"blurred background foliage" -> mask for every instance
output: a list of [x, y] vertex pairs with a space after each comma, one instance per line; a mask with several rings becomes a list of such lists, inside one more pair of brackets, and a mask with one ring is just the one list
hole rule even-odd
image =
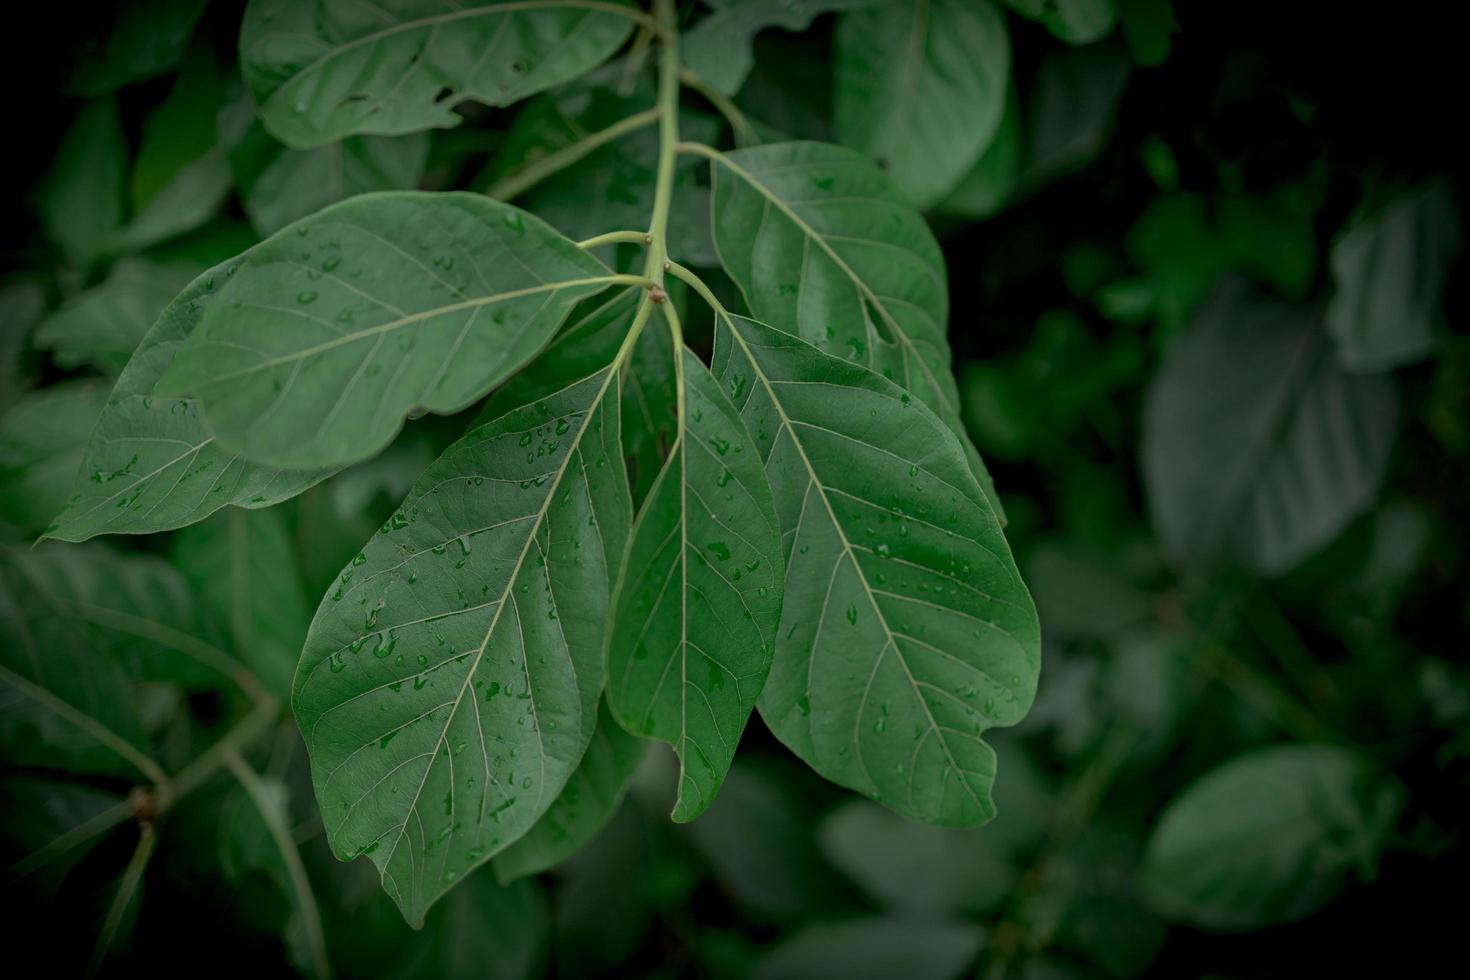
[[[1470, 341], [1462, 243], [1465, 151], [1455, 144], [1459, 59], [1449, 5], [1410, 5], [1359, 18], [1334, 5], [1124, 0], [1015, 0], [974, 6], [1002, 27], [974, 57], [1000, 66], [974, 128], [916, 164], [864, 100], [865, 72], [914, 13], [909, 0], [688, 1], [687, 58], [761, 136], [849, 140], [874, 153], [924, 206], [949, 261], [953, 345], [967, 423], [1001, 490], [1012, 543], [1040, 607], [1046, 651], [1037, 707], [1019, 728], [999, 736], [998, 818], [976, 831], [916, 825], [820, 781], [753, 721], [723, 792], [704, 818], [668, 825], [669, 758], [651, 751], [609, 826], [562, 868], [502, 886], [486, 866], [411, 933], [362, 862], [343, 866], [327, 852], [294, 725], [282, 715], [139, 836], [131, 771], [37, 722], [4, 675], [2, 806], [9, 935], [72, 973], [86, 965], [99, 930], [115, 932], [115, 968], [389, 976], [1023, 977], [1254, 976], [1360, 972], [1458, 948], [1469, 762]], [[7, 645], [37, 650], [176, 773], [249, 712], [248, 694], [200, 660], [232, 650], [277, 698], [285, 695], [315, 598], [473, 414], [414, 422], [389, 451], [270, 511], [227, 511], [173, 534], [27, 549], [66, 497], [92, 424], [126, 358], [168, 299], [194, 275], [324, 204], [370, 189], [514, 187], [525, 165], [652, 100], [634, 57], [509, 111], [465, 105], [460, 129], [287, 150], [256, 122], [233, 50], [243, 4], [229, 0], [138, 0], [15, 11], [2, 60], [11, 118], [0, 313], [0, 610]], [[656, 149], [647, 130], [610, 145], [516, 198], [571, 236], [643, 223]], [[672, 252], [713, 280], [704, 168], [680, 172]], [[729, 141], [716, 105], [689, 97], [685, 137]], [[108, 915], [120, 886], [139, 889], [122, 916]]]

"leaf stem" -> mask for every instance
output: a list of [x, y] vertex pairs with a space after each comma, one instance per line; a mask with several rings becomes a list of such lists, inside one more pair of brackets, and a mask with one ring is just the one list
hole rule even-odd
[[645, 274], [661, 286], [667, 260], [667, 226], [672, 196], [674, 172], [679, 141], [679, 66], [678, 35], [673, 0], [655, 0], [654, 9], [662, 37], [659, 60], [659, 90], [656, 108], [659, 122], [659, 150], [653, 207], [649, 230], [649, 247]]
[[155, 848], [157, 835], [152, 823], [144, 822], [139, 825], [140, 837], [108, 910], [87, 972], [90, 977], [97, 973], [105, 959], [137, 890]]
[[166, 787], [167, 793], [160, 792], [159, 809], [160, 813], [176, 803], [199, 786], [227, 763], [227, 756], [251, 744], [269, 729], [278, 715], [279, 705], [271, 698], [258, 704], [247, 716], [211, 746], [180, 770]]
[[728, 312], [705, 282], [694, 272], [681, 264], [671, 261], [666, 261], [665, 270], [694, 289], [709, 306], [719, 315], [727, 315]]
[[133, 818], [136, 809], [130, 800], [122, 800], [69, 830], [61, 834], [15, 863], [7, 870], [7, 879], [18, 880], [89, 840]]
[[264, 785], [255, 771], [232, 747], [220, 754], [224, 764], [237, 779], [259, 813], [280, 852], [304, 919], [307, 942], [311, 949], [315, 976], [326, 979], [332, 975], [322, 928], [319, 908], [299, 852], [289, 830], [281, 819], [280, 813], [272, 806]]
[[502, 178], [484, 191], [487, 196], [502, 201], [512, 200], [542, 181], [582, 159], [601, 146], [659, 121], [661, 111], [657, 106], [625, 118], [529, 164], [521, 169]]
[[712, 105], [725, 119], [731, 127], [733, 136], [737, 147], [743, 147], [759, 142], [758, 136], [749, 120], [730, 98], [709, 84], [691, 68], [684, 66], [679, 69], [679, 78], [682, 84], [694, 91]]
[[615, 231], [602, 234], [577, 242], [578, 248], [589, 249], [609, 244], [625, 243], [643, 245], [649, 244], [649, 236], [648, 232], [632, 231]]

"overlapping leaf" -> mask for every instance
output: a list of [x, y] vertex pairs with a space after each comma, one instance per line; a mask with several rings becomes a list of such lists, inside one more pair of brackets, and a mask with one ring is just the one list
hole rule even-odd
[[294, 706], [312, 758], [314, 782], [331, 846], [344, 859], [367, 854], [380, 869], [385, 887], [412, 924], [421, 923], [425, 910], [456, 881], [525, 834], [562, 792], [592, 738], [603, 673], [600, 651], [608, 609], [609, 573], [627, 538], [631, 507], [618, 451], [618, 377], [609, 366], [581, 382], [475, 429], [432, 465], [377, 537], [346, 568], [317, 611], [295, 683]]
[[718, 155], [713, 159], [713, 231], [723, 267], [740, 288], [753, 317], [795, 334], [825, 352], [861, 363], [906, 388], [934, 410], [959, 437], [974, 471], [998, 515], [1001, 511], [989, 475], [964, 433], [947, 341], [948, 285], [943, 255], [923, 219], [891, 181], [860, 153], [827, 144], [796, 142], [770, 145]]
[[867, 153], [883, 167], [916, 204], [928, 207], [953, 188], [990, 144], [1002, 119], [1010, 71], [1010, 43], [1005, 18], [988, 0], [914, 0], [910, 3], [877, 5], [842, 15], [834, 40], [835, 83], [833, 117], [838, 141]]
[[253, 461], [289, 468], [342, 465], [369, 457], [387, 445], [410, 413], [422, 409], [442, 413], [460, 411], [526, 363], [551, 338], [576, 302], [615, 281], [606, 267], [531, 215], [479, 195], [403, 193], [362, 194], [285, 229], [245, 255], [157, 386], [158, 394], [198, 394], [210, 428], [222, 444]]
[[46, 527], [59, 509], [74, 480], [89, 435], [107, 398], [106, 385], [94, 379], [64, 382], [26, 395], [0, 418], [0, 517], [33, 535]]
[[111, 374], [120, 372], [160, 314], [200, 269], [162, 264], [139, 258], [128, 258], [115, 263], [105, 281], [79, 295], [39, 325], [35, 337], [36, 345], [53, 349], [58, 363], [65, 368], [74, 369], [86, 363]]
[[981, 733], [1020, 720], [1033, 700], [1039, 664], [1039, 637], [1035, 611], [992, 511], [952, 433], [915, 398], [873, 372], [817, 351], [798, 338], [746, 318], [728, 317], [716, 340], [715, 369], [739, 407], [772, 483], [786, 556], [784, 608], [772, 668], [759, 706], [776, 735], [825, 777], [868, 795], [903, 814], [945, 825], [973, 825], [989, 820], [996, 757]]
[[262, 508], [293, 496], [324, 478], [331, 470], [288, 472], [247, 462], [218, 444], [200, 416], [197, 403], [189, 399], [154, 397], [155, 384], [197, 325], [224, 282], [245, 259], [243, 255], [200, 275], [168, 306], [144, 338], [118, 380], [94, 428], [69, 500], [47, 534], [65, 541], [81, 541], [102, 533], [149, 533], [183, 526], [201, 519], [227, 505]]
[[410, 0], [389, 4], [345, 4], [315, 0], [253, 0], [247, 8], [240, 39], [242, 70], [269, 129], [290, 146], [311, 146], [358, 133], [395, 134], [457, 125], [461, 118], [451, 110], [459, 101], [472, 100], [501, 107], [584, 73], [611, 55], [631, 33], [633, 19], [615, 9], [626, 0], [582, 4], [575, 0], [491, 1], [466, 6], [449, 0]]
[[821, 13], [856, 9], [878, 5], [886, 0], [710, 0], [713, 12], [693, 26], [681, 39], [681, 56], [705, 83], [728, 95], [734, 95], [739, 90], [754, 66], [753, 42], [756, 34], [764, 29], [776, 27], [792, 32], [804, 31]]
[[741, 732], [765, 681], [781, 606], [781, 563], [778, 528], [760, 455], [719, 383], [690, 350], [679, 350], [682, 415], [679, 435], [635, 525], [615, 603], [608, 655], [610, 708], [626, 729], [671, 743], [682, 764], [673, 819], [690, 821], [710, 804], [734, 756]]

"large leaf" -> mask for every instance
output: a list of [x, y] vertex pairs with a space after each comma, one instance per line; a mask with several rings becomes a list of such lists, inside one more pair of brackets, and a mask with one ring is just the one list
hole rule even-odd
[[906, 4], [887, 4], [847, 13], [840, 19], [834, 42], [835, 84], [834, 129], [839, 141], [871, 155], [919, 206], [929, 206], [949, 192], [975, 163], [994, 137], [1003, 115], [1010, 70], [1010, 44], [1004, 16], [987, 0], [915, 0]]
[[579, 765], [549, 809], [528, 832], [494, 859], [495, 874], [504, 883], [554, 867], [577, 853], [591, 841], [613, 817], [622, 801], [632, 775], [645, 754], [647, 743], [629, 734], [613, 719], [604, 707], [599, 713], [596, 729]]
[[727, 317], [716, 338], [715, 367], [745, 419], [772, 484], [786, 555], [784, 608], [771, 671], [759, 706], [775, 735], [823, 775], [911, 817], [948, 825], [981, 824], [993, 815], [994, 751], [980, 738], [985, 729], [1019, 722], [1034, 698], [1040, 656], [1037, 617], [1000, 527], [952, 432], [920, 402], [887, 380], [857, 365], [824, 354], [795, 337], [742, 317]]
[[468, 406], [524, 364], [550, 339], [576, 302], [615, 281], [607, 268], [533, 216], [476, 194], [392, 192], [359, 196], [320, 212], [275, 235], [245, 255], [154, 390], [161, 395], [198, 394], [210, 428], [222, 445], [255, 462], [290, 468], [343, 465], [372, 456], [391, 441], [407, 415], [424, 409], [446, 415]]
[[416, 189], [423, 175], [429, 150], [429, 134], [419, 133], [396, 137], [365, 136], [352, 137], [307, 150], [292, 150], [274, 140], [256, 118], [254, 103], [245, 94], [219, 111], [221, 142], [227, 147], [228, 163], [249, 220], [262, 235], [270, 235], [294, 221], [351, 196], [375, 191]]
[[876, 5], [886, 0], [707, 0], [714, 11], [699, 22], [681, 38], [681, 57], [700, 77], [703, 82], [728, 95], [733, 95], [739, 90], [754, 66], [752, 44], [757, 33], [767, 28], [778, 27], [786, 31], [799, 32], [806, 30], [817, 16], [825, 12], [857, 9]]
[[994, 138], [974, 166], [937, 205], [939, 211], [973, 220], [988, 218], [1002, 210], [1016, 193], [1020, 182], [1024, 143], [1023, 138], [1019, 97], [1012, 84], [1006, 100], [1006, 107]]
[[781, 562], [779, 532], [761, 457], [733, 405], [704, 364], [687, 348], [679, 349], [680, 426], [674, 447], [640, 512], [633, 533], [616, 598], [608, 652], [608, 702], [618, 720], [631, 731], [671, 743], [682, 764], [673, 816], [676, 821], [693, 820], [711, 803], [733, 759], [738, 741], [770, 668], [772, 645], [781, 607]]
[[55, 766], [77, 772], [133, 777], [149, 768], [141, 722], [134, 705], [127, 676], [105, 649], [96, 649], [91, 638], [65, 610], [51, 605], [35, 587], [27, 567], [34, 557], [20, 552], [0, 551], [0, 621], [8, 641], [0, 645], [0, 744], [9, 765]]
[[48, 536], [78, 542], [102, 533], [149, 533], [183, 526], [203, 518], [225, 506], [264, 507], [288, 498], [321, 480], [331, 471], [287, 472], [250, 463], [221, 447], [205, 425], [196, 403], [189, 399], [153, 397], [154, 386], [211, 304], [219, 289], [243, 260], [242, 256], [201, 274], [166, 309], [142, 341], [115, 386], [91, 436], [72, 494]]
[[317, 611], [296, 680], [294, 706], [312, 758], [313, 778], [330, 843], [341, 859], [369, 855], [406, 918], [417, 926], [429, 906], [459, 878], [518, 839], [547, 811], [572, 775], [592, 737], [603, 674], [601, 650], [608, 605], [609, 567], [622, 554], [632, 511], [618, 453], [617, 375], [609, 366], [579, 383], [473, 430], [432, 465], [385, 527], [346, 568]]
[[272, 693], [283, 700], [289, 698], [291, 682], [311, 618], [300, 567], [288, 526], [280, 509], [254, 510], [231, 508], [209, 520], [182, 530], [174, 541], [173, 560], [219, 623], [227, 626], [234, 650]]
[[493, 0], [466, 7], [449, 0], [399, 0], [386, 4], [346, 4], [316, 0], [253, 0], [247, 8], [240, 38], [242, 71], [261, 108], [264, 124], [289, 146], [312, 146], [357, 133], [394, 134], [458, 125], [460, 118], [451, 108], [464, 99], [502, 107], [580, 75], [610, 56], [629, 35], [634, 21], [611, 7], [626, 0], [595, 4], [564, 0]]
[[946, 422], [965, 446], [972, 467], [998, 515], [1001, 507], [984, 465], [964, 435], [945, 331], [949, 318], [949, 285], [939, 244], [900, 190], [861, 153], [822, 143], [777, 143], [713, 157], [713, 230], [722, 265], [739, 287], [754, 318], [795, 334], [822, 351], [862, 363], [914, 393]]
[[40, 531], [54, 518], [75, 478], [88, 437], [107, 398], [106, 386], [93, 379], [63, 382], [26, 395], [0, 418], [0, 518], [32, 534]]
[[112, 375], [120, 372], [162, 311], [199, 270], [158, 263], [131, 256], [115, 264], [103, 282], [82, 293], [39, 325], [35, 335], [36, 345], [53, 349], [58, 363], [64, 368], [73, 369], [88, 364]]
[[1307, 917], [1336, 895], [1354, 870], [1366, 880], [1374, 876], [1379, 851], [1403, 801], [1396, 785], [1375, 775], [1364, 761], [1346, 748], [1296, 744], [1246, 754], [1206, 774], [1171, 803], [1150, 837], [1144, 866], [1145, 882], [1162, 907], [1179, 917], [1212, 929], [1243, 930]]
[[1444, 293], [1452, 263], [1461, 246], [1461, 231], [1454, 197], [1447, 183], [1441, 181], [1422, 187], [1348, 230], [1333, 246], [1331, 264], [1336, 291], [1327, 312], [1327, 323], [1345, 365], [1354, 370], [1383, 370], [1419, 359], [1431, 350], [1445, 329]]
[[1397, 428], [1397, 391], [1390, 376], [1348, 374], [1339, 367], [1323, 332], [1309, 311], [1267, 298], [1240, 281], [1224, 282], [1174, 347], [1149, 389], [1144, 417], [1143, 464], [1153, 518], [1165, 545], [1177, 560], [1203, 565], [1232, 559], [1268, 573], [1281, 572], [1333, 538], [1351, 518], [1372, 504], [1385, 473]]

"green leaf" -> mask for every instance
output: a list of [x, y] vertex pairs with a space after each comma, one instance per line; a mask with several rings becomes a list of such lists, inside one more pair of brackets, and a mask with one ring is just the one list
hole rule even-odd
[[220, 446], [206, 427], [195, 402], [189, 399], [153, 397], [154, 386], [211, 304], [220, 286], [244, 260], [244, 255], [199, 275], [165, 310], [141, 342], [115, 386], [91, 436], [71, 497], [47, 536], [79, 542], [101, 533], [149, 533], [180, 527], [202, 519], [229, 504], [251, 508], [264, 507], [288, 498], [322, 480], [330, 471], [287, 472], [250, 463]]
[[753, 980], [880, 980], [900, 976], [910, 980], [954, 980], [964, 974], [981, 950], [982, 932], [977, 925], [905, 921], [879, 918], [865, 918], [808, 926], [767, 953], [752, 973]]
[[89, 436], [107, 398], [107, 386], [95, 380], [66, 381], [24, 396], [0, 418], [0, 518], [31, 534], [41, 531], [53, 518], [72, 485]]
[[834, 42], [835, 85], [834, 129], [839, 141], [870, 155], [918, 205], [927, 207], [949, 193], [989, 145], [1002, 120], [1010, 70], [1010, 42], [1004, 16], [987, 0], [916, 0], [908, 4], [887, 4], [844, 14], [839, 21]]
[[629, 731], [673, 744], [681, 766], [673, 820], [685, 822], [701, 814], [718, 791], [770, 667], [772, 644], [781, 609], [781, 557], [777, 521], [760, 456], [728, 396], [696, 355], [681, 346], [678, 376], [681, 425], [673, 448], [635, 524], [615, 600], [608, 654], [608, 706]]
[[197, 394], [210, 428], [222, 445], [255, 462], [290, 468], [343, 465], [370, 457], [390, 443], [406, 416], [425, 410], [447, 415], [462, 410], [521, 367], [550, 339], [577, 301], [617, 281], [607, 268], [530, 214], [472, 193], [402, 193], [362, 194], [285, 229], [246, 254], [156, 387], [157, 395]]
[[1330, 261], [1336, 290], [1327, 312], [1327, 326], [1338, 346], [1340, 358], [1350, 370], [1379, 371], [1416, 361], [1431, 351], [1447, 328], [1443, 296], [1453, 261], [1460, 249], [1462, 238], [1454, 196], [1448, 182], [1440, 180], [1414, 190], [1375, 215], [1349, 228], [1334, 245]]
[[110, 251], [122, 253], [143, 250], [198, 229], [217, 214], [228, 196], [231, 186], [229, 173], [223, 151], [216, 147], [183, 167], [108, 244]]
[[244, 93], [219, 112], [220, 141], [226, 146], [229, 167], [252, 225], [263, 235], [268, 235], [331, 204], [359, 194], [387, 190], [412, 190], [420, 184], [427, 161], [430, 141], [427, 132], [393, 137], [368, 136], [352, 137], [307, 150], [292, 150], [277, 142], [256, 119], [254, 103]]
[[53, 349], [58, 365], [70, 371], [88, 364], [108, 374], [119, 374], [163, 310], [200, 270], [196, 267], [165, 265], [138, 257], [128, 257], [114, 264], [105, 281], [83, 292], [38, 325], [34, 339], [37, 346]]
[[709, 0], [713, 11], [683, 35], [680, 42], [682, 59], [707, 84], [727, 95], [733, 95], [740, 90], [755, 64], [752, 46], [756, 33], [774, 27], [793, 32], [805, 31], [817, 16], [826, 12], [852, 10], [879, 5], [886, 0]]
[[9, 640], [0, 647], [0, 742], [10, 765], [66, 768], [71, 771], [127, 777], [161, 772], [148, 760], [142, 726], [131, 696], [131, 684], [119, 664], [91, 642], [91, 638], [65, 610], [50, 604], [32, 580], [31, 564], [37, 560], [33, 553], [0, 550], [0, 624]]
[[[538, 358], [499, 388], [487, 401], [476, 420], [477, 424], [495, 419], [515, 407], [546, 396], [590, 374], [612, 360], [627, 333], [645, 291], [631, 286], [605, 299], [598, 297], [584, 301], [571, 315], [566, 326]], [[634, 504], [640, 506], [651, 488], [672, 443], [677, 422], [672, 345], [668, 331], [646, 329], [638, 336], [632, 356], [623, 369], [621, 407], [623, 455], [627, 461]]]
[[0, 807], [7, 816], [0, 833], [5, 845], [1, 859], [13, 881], [34, 874], [41, 880], [32, 890], [52, 900], [71, 872], [103, 839], [99, 830], [125, 821], [127, 804], [117, 793], [92, 787], [80, 781], [69, 781], [11, 770], [0, 783]]
[[370, 855], [407, 920], [418, 926], [426, 909], [458, 879], [517, 840], [548, 810], [576, 768], [593, 734], [603, 669], [600, 653], [608, 607], [609, 567], [625, 546], [631, 507], [617, 449], [619, 427], [616, 375], [610, 367], [550, 397], [473, 430], [432, 465], [385, 527], [346, 568], [317, 611], [297, 676], [293, 704], [312, 758], [313, 778], [329, 840], [341, 859]]
[[1178, 32], [1179, 26], [1173, 10], [1173, 0], [1117, 0], [1118, 13], [1124, 38], [1135, 62], [1142, 66], [1157, 66], [1167, 60], [1172, 46], [1172, 35]]
[[860, 153], [827, 144], [795, 142], [758, 147], [712, 157], [713, 232], [723, 267], [739, 287], [753, 317], [797, 335], [820, 350], [861, 363], [909, 390], [935, 411], [960, 438], [970, 465], [997, 515], [1004, 515], [984, 464], [965, 436], [947, 343], [948, 285], [943, 256], [931, 232], [897, 187]]
[[168, 95], [143, 121], [141, 143], [133, 163], [131, 179], [131, 197], [134, 210], [141, 211], [189, 165], [215, 148], [217, 141], [216, 128], [200, 124], [215, 115], [224, 99], [229, 80], [210, 44], [199, 44], [192, 49]]
[[0, 283], [0, 411], [9, 408], [31, 385], [31, 356], [26, 346], [33, 328], [42, 317], [47, 305], [45, 292], [38, 283], [22, 280]]
[[904, 815], [946, 825], [975, 825], [991, 818], [995, 755], [980, 735], [988, 728], [1014, 724], [1024, 716], [1034, 696], [1040, 656], [1036, 613], [993, 513], [953, 433], [916, 398], [860, 366], [823, 354], [797, 338], [749, 319], [728, 316], [716, 337], [715, 372], [733, 393], [772, 483], [786, 554], [785, 602], [772, 667], [760, 704], [761, 714], [777, 737], [826, 778], [868, 795]]
[[1118, 16], [1115, 0], [1005, 0], [1017, 14], [1042, 23], [1057, 38], [1069, 44], [1084, 45], [1100, 40], [1111, 32]]
[[1397, 432], [1398, 400], [1392, 377], [1351, 374], [1342, 371], [1310, 311], [1269, 299], [1237, 280], [1223, 282], [1175, 345], [1149, 389], [1144, 413], [1143, 464], [1153, 521], [1174, 559], [1202, 566], [1233, 559], [1268, 574], [1280, 573], [1335, 537], [1352, 518], [1372, 504], [1384, 476]]
[[226, 624], [236, 654], [261, 679], [268, 691], [284, 701], [289, 698], [293, 676], [312, 617], [290, 531], [280, 510], [245, 510], [233, 508], [180, 532], [173, 541], [173, 560], [219, 623]]
[[115, 5], [110, 19], [81, 18], [81, 27], [90, 28], [89, 35], [79, 47], [69, 85], [70, 91], [83, 96], [98, 95], [165, 72], [180, 62], [194, 27], [207, 4], [207, 0], [129, 0]]
[[260, 107], [265, 126], [290, 147], [308, 147], [357, 133], [394, 134], [457, 126], [461, 120], [451, 107], [466, 99], [503, 107], [575, 77], [598, 65], [620, 47], [631, 32], [633, 19], [604, 5], [558, 0], [483, 3], [468, 7], [442, 0], [372, 6], [302, 4], [296, 0], [253, 0], [247, 8], [240, 38], [242, 72]]
[[39, 203], [41, 223], [49, 238], [58, 244], [70, 262], [85, 267], [107, 251], [123, 222], [127, 156], [127, 148], [115, 99], [108, 98], [86, 103], [78, 113], [65, 135], [40, 190]]
[[939, 211], [974, 220], [980, 220], [997, 214], [1011, 201], [1019, 186], [1022, 166], [1023, 140], [1019, 98], [1013, 84], [1006, 99], [1005, 110], [993, 139], [973, 168], [936, 206]]
[[1026, 102], [1026, 144], [1021, 182], [1028, 192], [1089, 164], [1102, 150], [1114, 124], [1118, 106], [1129, 76], [1130, 64], [1126, 56], [1112, 43], [1050, 52], [1040, 62]]
[[1144, 881], [1162, 908], [1174, 916], [1214, 930], [1245, 930], [1305, 918], [1339, 894], [1353, 871], [1366, 880], [1374, 876], [1379, 852], [1403, 802], [1398, 785], [1382, 778], [1350, 750], [1333, 746], [1293, 745], [1259, 750], [1239, 757], [1207, 773], [1171, 802], [1153, 831], [1145, 856]]
[[503, 883], [541, 872], [560, 864], [583, 849], [610, 821], [621, 804], [633, 773], [645, 755], [647, 744], [624, 731], [603, 706], [599, 711], [596, 729], [581, 761], [552, 805], [528, 832], [494, 859], [495, 875]]

